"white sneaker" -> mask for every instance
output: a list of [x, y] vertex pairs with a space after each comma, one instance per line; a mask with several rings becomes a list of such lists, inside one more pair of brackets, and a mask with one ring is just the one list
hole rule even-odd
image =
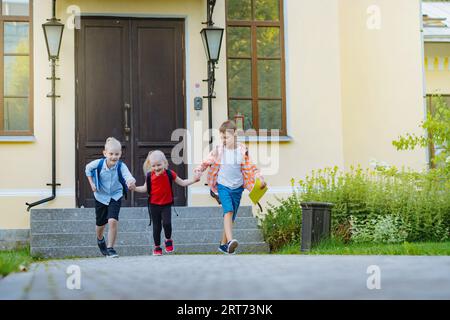
[[228, 253], [230, 254], [234, 254], [236, 249], [237, 248], [239, 244], [237, 240], [234, 239], [232, 240], [227, 243], [228, 249]]

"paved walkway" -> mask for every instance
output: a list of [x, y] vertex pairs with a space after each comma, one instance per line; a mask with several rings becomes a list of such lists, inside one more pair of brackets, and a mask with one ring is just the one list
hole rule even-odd
[[[0, 299], [178, 299], [182, 300], [213, 299], [237, 300], [294, 299], [450, 299], [450, 257], [368, 256], [321, 256], [281, 255], [174, 255], [159, 257], [151, 256], [89, 259], [49, 261], [32, 265], [29, 272], [10, 275], [0, 281]], [[77, 285], [77, 273], [67, 274], [69, 266], [76, 266], [70, 272], [79, 268], [80, 274], [80, 289], [68, 289], [67, 282], [71, 288]]]

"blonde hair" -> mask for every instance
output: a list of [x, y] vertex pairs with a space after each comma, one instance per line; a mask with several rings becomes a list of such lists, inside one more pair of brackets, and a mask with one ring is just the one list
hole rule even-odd
[[105, 143], [104, 149], [106, 150], [116, 148], [120, 150], [122, 149], [121, 143], [116, 139], [113, 137], [108, 137]]
[[237, 127], [234, 121], [230, 120], [226, 120], [220, 127], [219, 130], [220, 133], [224, 133], [228, 131], [229, 130], [236, 131], [237, 129]]
[[164, 163], [164, 169], [168, 169], [169, 166], [168, 161], [166, 157], [162, 151], [158, 150], [153, 150], [155, 151], [150, 151], [145, 161], [143, 166], [143, 170], [145, 175], [152, 171], [151, 164], [152, 166], [152, 162], [161, 161]]

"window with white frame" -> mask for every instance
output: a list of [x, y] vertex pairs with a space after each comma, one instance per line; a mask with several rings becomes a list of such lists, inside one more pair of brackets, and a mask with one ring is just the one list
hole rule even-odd
[[227, 60], [228, 98], [228, 115], [231, 120], [243, 119], [244, 130], [253, 129], [257, 130], [264, 129], [279, 129], [281, 135], [287, 135], [286, 124], [285, 77], [283, 10], [283, 0], [226, 0]]
[[5, 136], [33, 135], [33, 112], [32, 89], [32, 0], [0, 0], [0, 55], [1, 53], [0, 66], [1, 79], [0, 90], [0, 135]]

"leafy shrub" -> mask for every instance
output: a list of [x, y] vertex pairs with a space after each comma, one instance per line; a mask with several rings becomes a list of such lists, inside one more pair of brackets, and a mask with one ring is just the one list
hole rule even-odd
[[444, 241], [450, 238], [450, 174], [443, 168], [434, 169], [421, 173], [385, 166], [385, 165], [363, 170], [360, 166], [352, 167], [346, 172], [339, 171], [338, 167], [321, 169], [313, 172], [303, 180], [296, 182], [291, 180], [293, 187], [298, 187], [289, 198], [280, 200], [278, 206], [270, 205], [268, 212], [262, 223], [265, 239], [270, 245], [272, 249], [276, 250], [284, 245], [301, 240], [301, 202], [306, 201], [330, 202], [334, 204], [332, 211], [332, 236], [343, 241], [364, 241], [391, 242]]
[[408, 236], [408, 226], [400, 217], [392, 215], [382, 216], [366, 221], [358, 221], [358, 219], [352, 216], [350, 217], [351, 229], [351, 238], [353, 242], [358, 243], [365, 242], [388, 243], [400, 243], [405, 242]]
[[407, 241], [444, 241], [449, 238], [450, 222], [450, 175], [443, 169], [435, 169], [422, 173], [404, 170], [400, 171], [396, 168], [377, 167], [376, 169], [363, 169], [359, 166], [350, 168], [349, 172], [339, 172], [337, 167], [318, 170], [299, 182], [302, 191], [300, 197], [302, 201], [320, 201], [334, 203], [332, 214], [332, 228], [335, 236], [338, 229], [350, 221], [350, 216], [354, 217], [363, 223], [379, 217], [390, 215], [399, 216], [409, 231]]
[[280, 206], [275, 206], [269, 203], [269, 208], [266, 215], [264, 217], [261, 224], [265, 240], [269, 245], [271, 250], [277, 250], [286, 244], [300, 241], [301, 220], [302, 218], [300, 201], [296, 194], [295, 194], [285, 199], [276, 199], [280, 202]]

